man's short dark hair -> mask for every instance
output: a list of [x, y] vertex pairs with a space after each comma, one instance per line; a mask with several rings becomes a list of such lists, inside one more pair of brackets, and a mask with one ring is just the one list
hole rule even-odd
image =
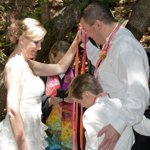
[[109, 23], [115, 22], [115, 20], [110, 10], [104, 3], [98, 2], [94, 2], [90, 4], [82, 11], [81, 15], [81, 19], [82, 17], [86, 23], [90, 25], [93, 25], [97, 19], [98, 20], [102, 21], [106, 24], [110, 24]]

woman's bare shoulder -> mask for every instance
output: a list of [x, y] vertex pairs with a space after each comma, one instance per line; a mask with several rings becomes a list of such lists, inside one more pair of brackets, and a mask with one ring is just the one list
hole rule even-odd
[[17, 55], [15, 56], [10, 58], [6, 64], [5, 66], [4, 73], [9, 73], [13, 72], [20, 73], [18, 72], [23, 71], [25, 63], [25, 61], [22, 57], [22, 56]]

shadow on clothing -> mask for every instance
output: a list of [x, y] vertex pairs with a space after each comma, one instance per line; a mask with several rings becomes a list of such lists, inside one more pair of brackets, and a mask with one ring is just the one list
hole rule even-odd
[[46, 148], [46, 150], [62, 150], [60, 149], [56, 149]]
[[[150, 150], [150, 137], [144, 136], [141, 135], [134, 131], [135, 138], [135, 142], [132, 148], [132, 150]], [[145, 116], [150, 119], [150, 107], [149, 109], [145, 111]]]

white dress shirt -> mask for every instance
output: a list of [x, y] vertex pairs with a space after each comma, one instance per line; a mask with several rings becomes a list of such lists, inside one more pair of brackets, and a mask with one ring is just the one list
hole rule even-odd
[[[102, 141], [104, 137], [104, 135], [100, 137], [98, 137], [98, 133], [100, 129], [101, 129], [115, 119], [117, 119], [119, 114], [120, 108], [121, 110], [122, 105], [121, 101], [118, 99], [111, 99], [107, 96], [103, 96], [105, 97], [101, 97], [97, 98], [96, 103], [92, 106], [87, 109], [84, 113], [83, 118], [83, 125], [85, 129], [86, 144], [85, 149], [86, 150], [98, 150], [98, 147]], [[133, 131], [131, 126], [128, 126], [123, 132], [120, 137], [114, 149], [115, 150], [131, 150], [131, 148], [134, 142], [134, 136]]]
[[[110, 43], [110, 47], [106, 57], [102, 62], [96, 73], [96, 77], [100, 83], [104, 91], [105, 91], [109, 94], [111, 98], [119, 98], [123, 105], [118, 117], [115, 119], [111, 120], [110, 124], [121, 134], [123, 132], [127, 125], [136, 125], [142, 120], [143, 114], [146, 108], [149, 104], [149, 89], [148, 85], [149, 71], [149, 66], [147, 57], [146, 53], [144, 49], [141, 45], [134, 37], [130, 31], [123, 27], [121, 27], [115, 35], [113, 39]], [[92, 51], [98, 51], [96, 47], [93, 47], [89, 41], [87, 44], [87, 56], [91, 61], [93, 65], [95, 65], [95, 61], [100, 56]], [[139, 131], [140, 134], [143, 131]], [[139, 130], [141, 129], [137, 128]]]

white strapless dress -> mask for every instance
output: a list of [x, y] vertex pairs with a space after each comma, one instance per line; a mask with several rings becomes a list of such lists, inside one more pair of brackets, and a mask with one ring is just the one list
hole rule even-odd
[[[30, 72], [29, 73], [29, 69], [28, 65], [23, 59], [19, 58], [21, 63], [22, 63], [25, 68], [24, 75], [24, 80], [23, 91], [20, 103], [20, 112], [23, 120], [26, 137], [28, 146], [28, 150], [44, 150], [48, 146], [46, 140], [45, 140], [47, 136], [45, 132], [47, 128], [41, 121], [41, 96], [43, 93], [45, 89], [44, 83], [43, 82], [39, 77], [35, 76]], [[0, 150], [18, 150], [14, 137], [8, 116], [8, 113], [5, 118], [1, 123], [0, 121]]]

